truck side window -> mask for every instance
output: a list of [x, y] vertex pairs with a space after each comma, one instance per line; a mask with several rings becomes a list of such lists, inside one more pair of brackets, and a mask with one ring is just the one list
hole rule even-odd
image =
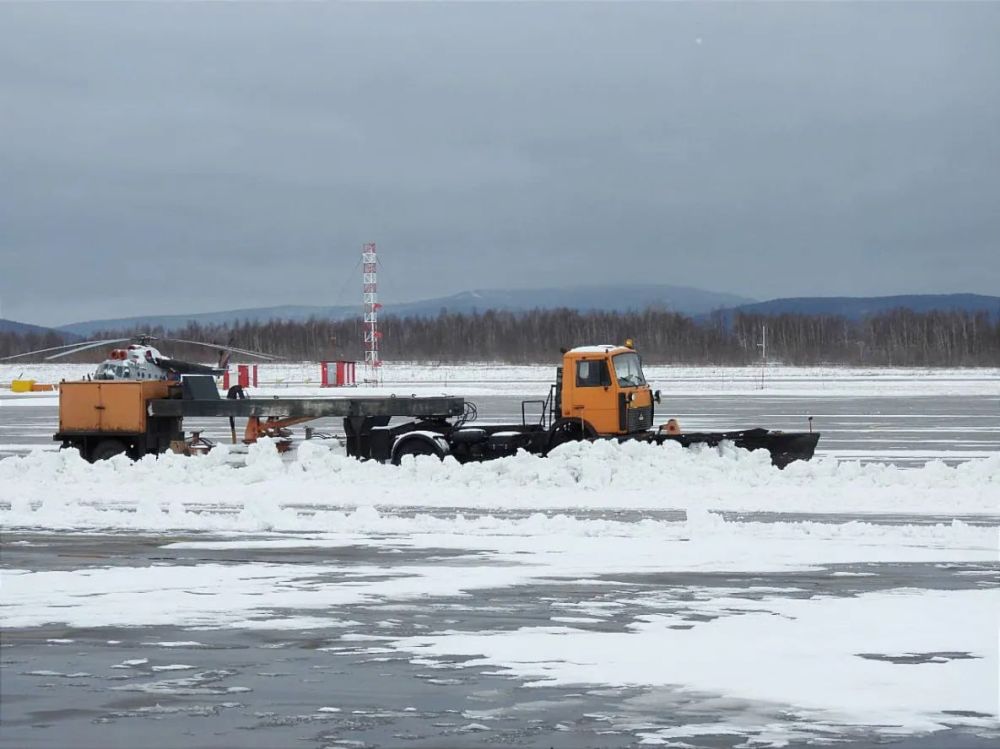
[[577, 362], [576, 373], [576, 387], [598, 387], [602, 386], [602, 373], [606, 367], [606, 362], [603, 360], [582, 360]]

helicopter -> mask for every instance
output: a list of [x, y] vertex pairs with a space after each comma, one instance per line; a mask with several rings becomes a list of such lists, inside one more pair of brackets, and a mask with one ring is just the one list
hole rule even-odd
[[[282, 358], [275, 355], [211, 343], [143, 334], [127, 338], [85, 341], [26, 352], [0, 359], [1, 362], [48, 353], [43, 361], [50, 361], [100, 346], [127, 343], [127, 347], [111, 349], [108, 359], [100, 363], [90, 379], [104, 381], [176, 381], [184, 374], [221, 375], [227, 371], [230, 356], [233, 352], [272, 361]], [[185, 361], [166, 356], [150, 344], [158, 340], [168, 341], [217, 349], [219, 354], [218, 366], [214, 367]]]

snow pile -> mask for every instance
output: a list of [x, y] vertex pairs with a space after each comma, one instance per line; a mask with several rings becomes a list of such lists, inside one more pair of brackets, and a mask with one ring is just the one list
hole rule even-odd
[[547, 458], [524, 454], [489, 462], [461, 465], [452, 459], [409, 458], [399, 467], [355, 460], [321, 443], [304, 442], [293, 459], [284, 461], [266, 440], [251, 448], [245, 468], [230, 465], [224, 446], [205, 457], [193, 458], [167, 454], [133, 463], [122, 457], [90, 465], [74, 451], [44, 452], [0, 460], [0, 525], [8, 527], [201, 529], [240, 530], [279, 529], [324, 529], [325, 510], [368, 506], [466, 508], [482, 510], [600, 509], [605, 510], [722, 510], [824, 513], [989, 514], [1000, 514], [1000, 455], [950, 467], [937, 460], [917, 469], [825, 459], [794, 463], [783, 471], [773, 468], [765, 451], [748, 452], [727, 446], [684, 449], [676, 445], [602, 442], [565, 444]]

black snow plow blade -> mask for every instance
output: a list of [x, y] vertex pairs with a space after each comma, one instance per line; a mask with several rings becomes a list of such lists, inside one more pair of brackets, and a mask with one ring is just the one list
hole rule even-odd
[[795, 460], [811, 460], [820, 436], [819, 432], [790, 432], [772, 431], [761, 428], [739, 431], [708, 433], [656, 434], [654, 439], [658, 442], [675, 441], [686, 447], [697, 444], [718, 445], [723, 442], [730, 442], [737, 447], [749, 450], [767, 449], [770, 454], [772, 464], [782, 469]]

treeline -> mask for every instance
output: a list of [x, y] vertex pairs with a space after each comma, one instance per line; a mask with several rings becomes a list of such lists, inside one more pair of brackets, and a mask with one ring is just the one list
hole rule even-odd
[[[763, 329], [766, 325], [767, 360], [792, 365], [836, 364], [876, 366], [1000, 366], [1000, 315], [954, 311], [919, 313], [904, 309], [878, 314], [859, 322], [836, 316], [791, 314], [773, 316], [737, 314], [728, 319], [721, 314], [700, 320], [658, 309], [627, 313], [555, 309], [518, 313], [499, 311], [465, 314], [443, 312], [434, 318], [388, 317], [382, 321], [381, 353], [384, 360], [452, 362], [493, 361], [516, 363], [548, 363], [557, 359], [560, 347], [619, 342], [632, 337], [648, 363], [743, 365], [760, 362]], [[265, 352], [296, 360], [363, 359], [361, 319], [338, 321], [313, 319], [306, 321], [247, 322], [230, 325], [191, 325], [169, 333], [159, 329], [143, 332]], [[0, 334], [0, 357], [60, 343], [56, 336]], [[170, 356], [201, 361], [215, 360], [217, 351], [165, 341], [155, 344]], [[106, 357], [106, 348], [100, 347], [69, 357], [66, 361], [95, 361]], [[139, 331], [104, 331], [93, 338], [119, 338]], [[248, 359], [234, 354], [233, 360]]]
[[[68, 342], [67, 337], [56, 332], [19, 334], [11, 331], [0, 331], [0, 359], [26, 351], [36, 351], [44, 349], [57, 347]], [[37, 356], [23, 361], [39, 361], [43, 356]], [[59, 353], [55, 351], [51, 353]]]

